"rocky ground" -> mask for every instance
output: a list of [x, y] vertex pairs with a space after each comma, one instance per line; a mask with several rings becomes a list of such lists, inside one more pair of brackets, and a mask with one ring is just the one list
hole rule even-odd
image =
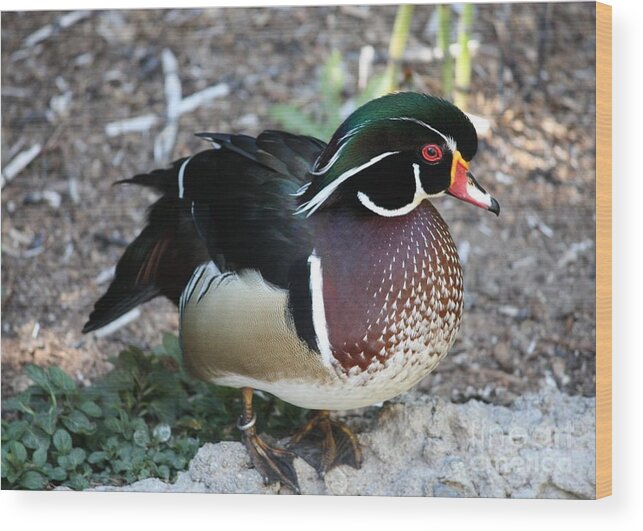
[[[410, 393], [385, 405], [369, 423], [360, 426], [359, 438], [364, 450], [364, 461], [360, 471], [344, 466], [333, 469], [323, 479], [302, 459], [295, 460], [302, 494], [541, 498], [593, 499], [595, 491], [595, 412], [594, 399], [568, 396], [550, 388], [518, 398], [510, 407], [491, 405], [475, 400], [462, 404], [455, 404], [420, 393]], [[259, 473], [249, 466], [248, 454], [240, 442], [223, 442], [204, 445], [193, 459], [187, 471], [180, 473], [176, 481], [170, 484], [154, 479], [143, 480], [126, 487], [101, 487], [94, 490], [164, 492], [264, 493], [290, 493], [286, 487], [264, 486]]]

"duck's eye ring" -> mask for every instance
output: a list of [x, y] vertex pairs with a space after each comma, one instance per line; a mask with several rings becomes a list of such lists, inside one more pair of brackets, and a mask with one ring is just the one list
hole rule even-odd
[[423, 159], [430, 163], [434, 163], [439, 161], [443, 158], [443, 153], [440, 147], [436, 144], [427, 144], [422, 148], [421, 153]]

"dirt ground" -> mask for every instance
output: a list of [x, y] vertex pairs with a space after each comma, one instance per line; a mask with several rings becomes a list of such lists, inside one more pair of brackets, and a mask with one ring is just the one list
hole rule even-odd
[[[253, 134], [279, 126], [267, 116], [271, 104], [290, 102], [314, 112], [320, 108], [318, 89], [321, 66], [333, 48], [343, 52], [349, 82], [347, 97], [355, 94], [359, 51], [365, 44], [375, 47], [375, 71], [382, 71], [396, 7], [345, 6], [312, 8], [151, 10], [147, 11], [95, 11], [69, 25], [62, 12], [2, 13], [2, 166], [37, 143], [43, 148], [36, 158], [2, 189], [2, 393], [5, 397], [28, 384], [20, 374], [23, 363], [58, 364], [80, 381], [89, 382], [109, 368], [108, 358], [130, 343], [145, 347], [157, 345], [164, 330], [176, 330], [177, 321], [173, 305], [159, 299], [144, 306], [138, 319], [104, 338], [79, 333], [94, 303], [107, 287], [111, 267], [144, 223], [145, 210], [155, 197], [151, 192], [111, 186], [114, 181], [155, 167], [153, 145], [165, 122], [166, 105], [161, 55], [166, 47], [176, 54], [183, 96], [225, 82], [230, 93], [182, 115], [172, 159], [206, 147], [191, 133], [204, 130]], [[420, 388], [458, 402], [474, 397], [493, 403], [508, 403], [524, 392], [550, 384], [570, 394], [594, 395], [595, 380], [595, 72], [594, 6], [590, 4], [478, 5], [473, 34], [478, 43], [468, 111], [491, 120], [491, 131], [483, 138], [471, 171], [502, 205], [499, 218], [446, 197], [436, 201], [458, 244], [465, 268], [466, 302], [463, 327], [451, 354]], [[435, 46], [434, 6], [416, 6], [405, 67], [411, 75], [410, 89], [440, 93], [441, 62], [427, 59], [427, 51]], [[110, 122], [150, 114], [160, 121], [148, 131], [109, 136], [105, 129]], [[52, 32], [38, 43], [33, 33], [49, 24]]]

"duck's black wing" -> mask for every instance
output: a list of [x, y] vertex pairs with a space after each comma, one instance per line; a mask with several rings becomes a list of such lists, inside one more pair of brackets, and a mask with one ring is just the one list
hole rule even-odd
[[267, 131], [256, 137], [203, 132], [198, 135], [212, 143], [213, 148], [176, 161], [168, 168], [137, 175], [122, 182], [155, 188], [164, 195], [150, 208], [147, 226], [129, 246], [117, 264], [115, 277], [107, 292], [99, 299], [83, 331], [87, 332], [104, 326], [136, 306], [158, 295], [165, 295], [176, 303], [195, 268], [211, 258], [221, 270], [238, 271], [246, 268], [257, 269], [268, 282], [281, 287], [287, 287], [290, 267], [296, 259], [311, 252], [307, 223], [295, 214], [297, 193], [307, 182], [309, 170], [325, 146], [323, 142], [314, 138], [275, 131]]

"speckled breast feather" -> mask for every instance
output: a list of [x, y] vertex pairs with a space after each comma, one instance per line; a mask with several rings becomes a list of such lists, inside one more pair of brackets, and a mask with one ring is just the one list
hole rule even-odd
[[[334, 367], [339, 376], [357, 375], [364, 372], [372, 374], [382, 370], [393, 362], [410, 367], [429, 363], [444, 356], [454, 339], [461, 320], [463, 299], [462, 271], [456, 248], [445, 223], [435, 208], [427, 202], [406, 216], [390, 219], [369, 217], [347, 223], [339, 217], [328, 219], [322, 230], [325, 234], [316, 250], [320, 257], [323, 270], [324, 304]], [[347, 230], [352, 232], [352, 238], [336, 234]]]

